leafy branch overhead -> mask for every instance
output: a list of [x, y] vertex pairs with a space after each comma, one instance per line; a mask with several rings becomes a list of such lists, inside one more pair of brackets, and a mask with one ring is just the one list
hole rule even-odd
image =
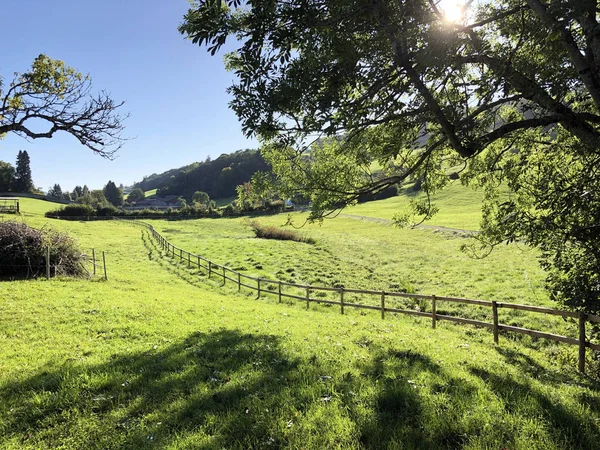
[[[229, 40], [238, 48], [226, 56], [227, 65], [239, 78], [229, 91], [234, 95], [231, 105], [240, 118], [244, 132], [284, 146], [301, 144], [300, 150], [316, 136], [346, 135], [349, 146], [354, 138], [360, 140], [377, 125], [387, 135], [386, 144], [370, 157], [385, 162], [405, 156], [429, 137], [425, 150], [427, 155], [450, 148], [458, 158], [471, 158], [481, 153], [494, 141], [509, 138], [520, 130], [537, 129], [559, 124], [577, 138], [590, 144], [600, 139], [600, 43], [596, 1], [586, 1], [544, 4], [538, 0], [471, 3], [471, 10], [462, 23], [444, 21], [441, 2], [436, 0], [420, 1], [357, 0], [251, 1], [243, 5], [238, 0], [193, 2], [179, 30], [194, 42], [206, 46], [213, 55]], [[393, 174], [389, 181], [396, 182], [408, 174], [402, 172]], [[421, 164], [427, 159], [423, 156], [413, 162]], [[379, 189], [380, 179], [372, 188]]]
[[[64, 62], [52, 59], [42, 54], [35, 59], [29, 71], [24, 73], [15, 73], [13, 80], [7, 86], [0, 80], [0, 136], [12, 132], [27, 139], [51, 138], [58, 132], [67, 132], [95, 153], [111, 159], [126, 140], [122, 135], [124, 128], [123, 121], [129, 116], [119, 114], [119, 109], [125, 102], [114, 102], [106, 92], [101, 92], [94, 97], [91, 93], [91, 81], [89, 77], [68, 66]], [[41, 122], [45, 124], [45, 129], [39, 132]]]
[[214, 54], [227, 44], [226, 66], [238, 76], [229, 90], [233, 97], [230, 105], [239, 117], [245, 134], [257, 136], [264, 144], [263, 151], [274, 170], [274, 183], [284, 196], [302, 195], [312, 202], [311, 219], [319, 219], [367, 195], [372, 195], [409, 179], [419, 180], [427, 197], [414, 211], [428, 217], [433, 210], [428, 195], [448, 183], [448, 170], [458, 173], [461, 181], [484, 187], [483, 220], [476, 251], [507, 241], [521, 240], [541, 250], [540, 262], [548, 274], [548, 284], [553, 296], [571, 307], [600, 312], [600, 66], [600, 8], [595, 0], [553, 1], [533, 0], [465, 1], [462, 10], [447, 14], [444, 9], [450, 2], [439, 0], [251, 0], [193, 1], [179, 31]]

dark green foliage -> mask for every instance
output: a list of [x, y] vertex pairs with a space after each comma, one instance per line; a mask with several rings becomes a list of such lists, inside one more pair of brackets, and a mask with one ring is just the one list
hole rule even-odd
[[[471, 246], [470, 250], [485, 251], [506, 241], [523, 241], [540, 249], [540, 263], [547, 273], [547, 285], [554, 300], [572, 309], [583, 310], [596, 314], [600, 312], [600, 180], [596, 171], [600, 166], [600, 155], [594, 155], [593, 150], [581, 151], [582, 143], [564, 141], [562, 145], [555, 145], [552, 152], [538, 152], [535, 143], [528, 143], [524, 140], [520, 152], [499, 160], [502, 178], [516, 194], [497, 205], [497, 192], [494, 188], [498, 183], [498, 176], [479, 177], [478, 181], [486, 187], [483, 227], [485, 233], [478, 241], [484, 249]], [[489, 157], [496, 158], [495, 152], [490, 151]]]
[[122, 191], [118, 188], [114, 182], [109, 181], [102, 191], [104, 195], [110, 204], [117, 207], [122, 205], [124, 201]]
[[25, 151], [19, 151], [17, 158], [15, 176], [13, 188], [13, 192], [20, 192], [27, 193], [32, 192], [33, 188], [34, 188], [32, 178], [29, 154]]
[[206, 205], [210, 202], [210, 198], [208, 194], [205, 192], [200, 191], [196, 191], [193, 195], [192, 198], [192, 202], [197, 203], [202, 205]]
[[12, 189], [14, 181], [15, 175], [15, 170], [11, 164], [6, 162], [0, 161], [0, 192], [8, 192]]
[[102, 206], [97, 208], [96, 211], [96, 216], [109, 217], [115, 216], [119, 213], [119, 209], [112, 205], [108, 205], [106, 206]]
[[145, 199], [145, 194], [143, 190], [139, 188], [134, 188], [129, 194], [127, 198], [127, 202], [130, 203], [135, 203], [137, 202]]
[[62, 189], [59, 184], [54, 184], [53, 187], [48, 190], [47, 196], [50, 197], [58, 199], [62, 199], [63, 197], [63, 193]]
[[60, 209], [47, 212], [45, 217], [79, 217], [96, 216], [96, 210], [93, 206], [86, 204], [69, 204]]
[[196, 163], [177, 169], [173, 169], [161, 174], [153, 174], [133, 186], [138, 187], [145, 191], [157, 189], [157, 197], [168, 195], [175, 195], [182, 196], [188, 200], [192, 200], [194, 193], [198, 191], [205, 192], [211, 198], [216, 199], [230, 197], [236, 195], [236, 186], [250, 180], [254, 173], [260, 171], [267, 171], [271, 169], [257, 150], [241, 150], [231, 154], [223, 154], [214, 160], [210, 160], [200, 163]]
[[76, 186], [73, 191], [73, 195], [75, 200], [80, 197], [83, 196], [83, 188], [80, 186]]
[[290, 240], [298, 242], [302, 242], [311, 244], [315, 244], [315, 240], [311, 237], [307, 237], [296, 231], [269, 225], [263, 225], [256, 221], [250, 221], [248, 224], [254, 232], [257, 238], [284, 240]]
[[79, 249], [74, 240], [66, 234], [48, 229], [39, 230], [30, 227], [24, 223], [10, 222], [0, 222], [0, 277], [36, 277], [46, 273], [46, 262], [47, 248], [50, 247], [50, 267], [53, 275], [83, 276], [88, 273], [84, 266], [85, 257]]

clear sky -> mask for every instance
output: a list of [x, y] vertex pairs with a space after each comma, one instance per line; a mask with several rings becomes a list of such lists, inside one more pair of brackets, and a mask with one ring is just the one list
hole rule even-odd
[[244, 138], [236, 116], [228, 107], [230, 97], [225, 91], [235, 77], [224, 70], [222, 55], [211, 56], [206, 50], [184, 39], [176, 30], [189, 6], [186, 0], [104, 0], [100, 1], [64, 0], [2, 0], [2, 30], [3, 42], [0, 59], [0, 73], [8, 83], [13, 73], [26, 71], [37, 56], [43, 52], [53, 59], [58, 59], [92, 77], [94, 91], [106, 90], [115, 101], [126, 100], [123, 111], [132, 114], [126, 122], [125, 136], [136, 137], [125, 144], [113, 162], [95, 155], [69, 135], [63, 134], [50, 139], [40, 139], [30, 142], [9, 133], [0, 143], [0, 159], [14, 164], [19, 150], [27, 150], [30, 156], [34, 184], [46, 190], [56, 182], [65, 190], [72, 190], [74, 186], [86, 184], [91, 188], [101, 188], [109, 180], [127, 185], [141, 180], [143, 176], [164, 171], [245, 148], [258, 148], [258, 142]]

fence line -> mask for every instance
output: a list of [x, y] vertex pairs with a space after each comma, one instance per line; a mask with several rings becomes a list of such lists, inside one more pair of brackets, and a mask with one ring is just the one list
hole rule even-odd
[[[258, 297], [262, 294], [276, 295], [280, 303], [283, 297], [306, 302], [307, 309], [311, 303], [337, 305], [343, 315], [346, 307], [381, 311], [382, 320], [388, 312], [430, 318], [432, 322], [432, 328], [436, 328], [437, 321], [448, 321], [493, 329], [494, 343], [499, 344], [499, 331], [522, 334], [578, 346], [578, 370], [585, 374], [585, 363], [586, 347], [600, 352], [600, 345], [588, 340], [586, 334], [586, 322], [600, 323], [600, 316], [581, 312], [568, 311], [542, 307], [502, 302], [453, 297], [359, 289], [327, 287], [292, 283], [247, 275], [198, 255], [194, 254], [174, 245], [154, 229], [152, 225], [141, 221], [126, 219], [114, 218], [125, 222], [141, 226], [150, 232], [167, 256], [176, 257], [187, 263], [189, 268], [193, 264], [207, 271], [209, 279], [215, 276], [222, 278], [224, 286], [228, 280], [238, 285], [238, 291], [243, 287], [257, 291]], [[498, 309], [509, 309], [578, 319], [578, 339], [565, 336], [499, 323], [498, 316]], [[439, 302], [466, 304], [492, 308], [493, 323], [438, 313]], [[404, 298], [431, 301], [432, 307], [431, 312], [394, 308], [385, 305], [388, 298]], [[345, 300], [346, 293], [376, 296], [380, 298], [380, 306], [352, 303]], [[310, 297], [311, 292], [336, 292], [339, 296], [339, 301]], [[297, 295], [282, 291], [283, 286], [296, 288], [305, 291], [305, 295]], [[269, 289], [265, 284], [276, 285], [276, 290]], [[256, 285], [242, 282], [242, 279], [253, 281]], [[230, 278], [227, 273], [236, 275]]]

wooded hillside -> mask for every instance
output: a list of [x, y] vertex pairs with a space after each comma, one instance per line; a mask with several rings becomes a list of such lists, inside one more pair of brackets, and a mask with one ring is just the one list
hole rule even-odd
[[216, 159], [195, 163], [176, 169], [172, 169], [160, 174], [153, 174], [134, 184], [134, 187], [138, 187], [145, 191], [158, 189], [157, 196], [172, 195], [178, 195], [190, 200], [195, 191], [204, 191], [213, 199], [236, 196], [235, 186], [248, 182], [253, 174], [258, 171], [267, 171], [271, 169], [257, 150], [247, 149], [237, 151], [231, 154], [223, 154]]

